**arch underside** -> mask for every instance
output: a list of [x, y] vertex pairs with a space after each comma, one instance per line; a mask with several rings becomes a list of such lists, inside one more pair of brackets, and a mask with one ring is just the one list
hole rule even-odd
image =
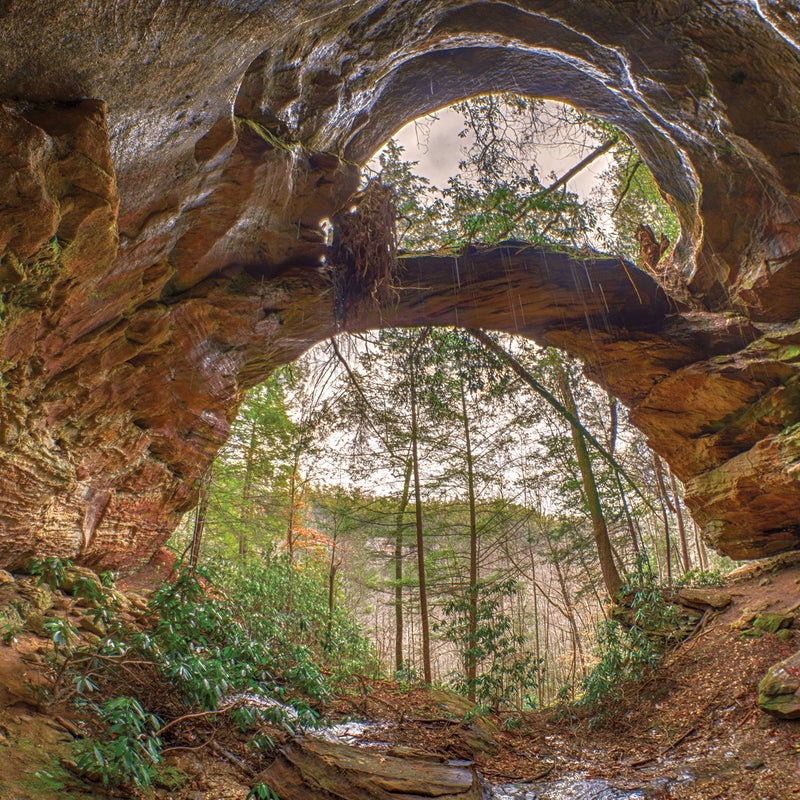
[[682, 296], [672, 298], [652, 277], [616, 259], [583, 259], [514, 245], [462, 254], [455, 277], [453, 258], [406, 257], [400, 299], [389, 307], [352, 309], [347, 321], [352, 330], [379, 324], [462, 324], [521, 333], [584, 359], [588, 373], [629, 405], [634, 421], [687, 485], [687, 501], [713, 544], [733, 556], [754, 557], [797, 546], [800, 541], [797, 320], [800, 315], [800, 65], [797, 32], [777, 1], [767, 15], [746, 1], [729, 6], [656, 2], [385, 3], [200, 3], [84, 4], [65, 0], [61, 26], [45, 25], [49, 4], [33, 2], [8, 11], [0, 104], [0, 238], [2, 406], [0, 433], [0, 562], [16, 566], [35, 553], [59, 553], [95, 565], [126, 567], [142, 562], [163, 542], [196, 497], [197, 481], [225, 439], [244, 390], [336, 329], [331, 278], [321, 262], [327, 250], [320, 223], [343, 207], [358, 183], [357, 166], [403, 122], [475, 92], [505, 89], [568, 101], [618, 125], [633, 139], [678, 215], [684, 230], [673, 262]]

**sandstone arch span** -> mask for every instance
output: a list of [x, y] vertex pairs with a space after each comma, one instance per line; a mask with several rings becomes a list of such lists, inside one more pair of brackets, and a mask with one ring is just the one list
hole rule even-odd
[[[512, 284], [531, 321], [544, 290], [562, 293], [557, 315], [526, 332], [586, 359], [589, 370], [633, 408], [634, 419], [687, 483], [688, 501], [713, 543], [730, 554], [752, 558], [800, 543], [800, 455], [797, 320], [800, 315], [800, 43], [796, 8], [787, 0], [720, 4], [676, 1], [532, 0], [505, 3], [299, 0], [240, 4], [221, 0], [86, 4], [68, 0], [6, 6], [0, 48], [0, 218], [2, 421], [0, 428], [0, 561], [13, 567], [34, 553], [59, 553], [96, 565], [128, 567], [148, 557], [194, 501], [197, 480], [225, 437], [243, 391], [333, 329], [330, 277], [320, 265], [326, 249], [319, 225], [345, 203], [358, 180], [355, 166], [387, 133], [422, 111], [485, 88], [521, 88], [571, 101], [617, 123], [631, 135], [674, 203], [685, 231], [676, 262], [685, 282], [681, 303], [618, 261], [590, 266], [572, 260], [556, 270], [549, 254], [503, 250], [464, 256], [461, 275], [471, 274], [471, 305], [459, 294], [448, 263], [407, 259], [408, 286], [425, 286], [425, 298], [411, 291], [380, 319], [451, 321], [457, 309], [471, 324], [520, 329], [519, 318], [500, 320]], [[618, 303], [619, 314], [591, 315], [601, 285], [605, 302]]]

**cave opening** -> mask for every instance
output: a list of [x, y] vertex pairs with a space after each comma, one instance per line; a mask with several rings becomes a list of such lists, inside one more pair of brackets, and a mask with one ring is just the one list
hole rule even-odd
[[[431, 643], [431, 673], [501, 710], [503, 731], [441, 748], [503, 769], [509, 762], [475, 746], [514, 734], [514, 776], [566, 775], [584, 766], [660, 795], [785, 797], [793, 791], [795, 732], [755, 710], [797, 717], [796, 656], [772, 671], [757, 702], [756, 677], [796, 646], [796, 574], [787, 558], [756, 566], [732, 594], [707, 587], [674, 587], [695, 638], [629, 695], [614, 670], [650, 669], [653, 652], [612, 625], [583, 636], [611, 578], [588, 557], [598, 542], [582, 467], [588, 461], [609, 530], [610, 563], [633, 568], [640, 588], [708, 563], [685, 515], [680, 493], [710, 546], [734, 559], [762, 558], [800, 547], [800, 354], [800, 72], [797, 10], [791, 1], [715, 3], [581, 1], [291, 2], [119, 3], [4, 3], [0, 113], [0, 547], [4, 640], [20, 634], [35, 652], [3, 646], [0, 721], [16, 746], [0, 750], [0, 795], [49, 781], [39, 794], [64, 794], [85, 777], [147, 786], [164, 751], [218, 754], [197, 785], [211, 796], [270, 796], [273, 777], [286, 800], [318, 795], [312, 777], [291, 772], [290, 758], [319, 767], [331, 751], [296, 740], [267, 767], [268, 713], [286, 729], [323, 705], [327, 678], [351, 680], [360, 709], [395, 697], [364, 689], [379, 659], [406, 685], [428, 678], [423, 640]], [[430, 252], [399, 251], [377, 275], [335, 285], [328, 257], [356, 253], [326, 240], [321, 220], [339, 221], [359, 199], [359, 168], [405, 122], [454, 102], [506, 90], [572, 104], [629, 136], [675, 215], [680, 231], [640, 236], [627, 261], [574, 251], [575, 243], [607, 251], [567, 190], [554, 217], [541, 216], [550, 170], [526, 173], [496, 193], [469, 182], [439, 188], [440, 214], [424, 233]], [[196, 530], [205, 513], [234, 557], [217, 593], [189, 574], [167, 583], [132, 638], [119, 637], [113, 609], [135, 617], [146, 605], [133, 589], [111, 590], [92, 569], [132, 572], [159, 550], [187, 511]], [[473, 767], [459, 767], [435, 787], [421, 758], [405, 774], [379, 772], [380, 790], [477, 798], [482, 794]], [[29, 669], [53, 675], [56, 688], [82, 695], [93, 714], [63, 718], [73, 744], [54, 740], [53, 716], [20, 682]], [[304, 415], [328, 430], [317, 447], [354, 476], [303, 495], [313, 449]], [[609, 690], [606, 718], [568, 705], [564, 720], [504, 711]], [[249, 553], [255, 573], [239, 571], [241, 521], [267, 527], [286, 547]], [[629, 609], [663, 643], [663, 593], [634, 591]], [[434, 718], [442, 735], [481, 728], [482, 715], [437, 705]], [[296, 359], [319, 341], [332, 368], [306, 380]], [[265, 473], [284, 499], [271, 506], [251, 469], [263, 449]], [[358, 606], [357, 595], [370, 643], [338, 612]], [[119, 694], [101, 708], [93, 683], [98, 672]], [[509, 219], [528, 223], [535, 247], [521, 247]], [[414, 556], [427, 556], [428, 615]], [[356, 795], [339, 766], [333, 771], [339, 797]], [[50, 745], [69, 745], [78, 759], [51, 759]], [[342, 399], [339, 421], [311, 413]], [[460, 203], [470, 223], [459, 229], [450, 212]], [[490, 244], [474, 235], [478, 222], [498, 235]], [[294, 692], [296, 718], [275, 703]], [[413, 731], [429, 742], [430, 713]], [[214, 506], [211, 490], [239, 488]], [[507, 213], [521, 199], [538, 214]], [[407, 451], [407, 430], [416, 430], [417, 455]], [[571, 792], [560, 781], [535, 794]], [[601, 389], [583, 383], [579, 362]], [[266, 449], [255, 434], [269, 421]], [[216, 782], [227, 768], [235, 789]]]
[[[520, 609], [540, 602], [525, 570], [514, 572], [522, 556], [529, 570], [560, 587], [562, 607], [573, 610], [573, 592], [582, 598], [581, 612], [570, 612], [558, 624], [571, 633], [548, 655], [551, 664], [567, 665], [569, 675], [554, 667], [529, 703], [551, 702], [564, 683], [578, 684], [585, 656], [579, 638], [603, 612], [602, 597], [617, 592], [624, 576], [646, 563], [661, 578], [671, 580], [692, 569], [703, 572], [725, 563], [707, 551], [684, 506], [679, 481], [650, 449], [617, 399], [582, 377], [579, 362], [514, 334], [525, 329], [526, 304], [508, 295], [502, 339], [464, 328], [471, 310], [456, 297], [440, 329], [422, 300], [407, 330], [385, 326], [404, 301], [393, 269], [372, 280], [369, 271], [341, 303], [337, 332], [250, 394], [223, 450], [203, 481], [200, 506], [187, 515], [175, 541], [178, 549], [243, 559], [258, 553], [327, 568], [331, 589], [371, 632], [383, 667], [423, 675], [422, 627], [451, 632], [433, 636], [432, 678], [458, 674], [459, 652], [453, 620], [470, 584], [501, 617], [520, 625]], [[332, 224], [333, 260], [342, 222], [363, 213], [366, 236], [390, 232], [376, 244], [401, 263], [409, 252], [447, 261], [450, 285], [460, 284], [459, 261], [465, 252], [501, 253], [499, 273], [506, 273], [514, 255], [525, 272], [527, 248], [543, 253], [542, 272], [574, 285], [575, 264], [557, 262], [556, 249], [578, 253], [580, 269], [590, 285], [600, 247], [639, 261], [644, 222], [654, 244], [668, 240], [644, 267], [663, 281], [661, 260], [680, 228], [636, 150], [619, 130], [564, 104], [513, 95], [483, 95], [408, 124], [365, 164], [363, 189]], [[431, 619], [421, 623], [419, 563], [409, 567], [420, 547], [429, 551]], [[615, 312], [580, 302], [571, 313], [590, 317], [587, 347]], [[384, 209], [365, 211], [369, 180], [390, 191], [392, 221]], [[543, 310], [560, 301], [544, 286], [532, 303]], [[525, 654], [534, 633], [511, 627]], [[524, 686], [506, 682], [502, 690], [523, 703]], [[609, 562], [601, 569], [593, 536], [601, 536]], [[419, 510], [418, 540], [412, 531], [412, 493]], [[390, 570], [404, 570], [417, 573], [402, 586]], [[399, 515], [396, 542], [383, 531]], [[592, 511], [586, 500], [589, 485], [598, 499]], [[407, 621], [391, 642], [399, 615]], [[352, 246], [343, 266], [352, 272]], [[477, 264], [475, 281], [488, 277]], [[359, 243], [370, 259], [377, 251]], [[412, 441], [417, 454], [408, 470]], [[608, 569], [617, 577], [604, 585]]]

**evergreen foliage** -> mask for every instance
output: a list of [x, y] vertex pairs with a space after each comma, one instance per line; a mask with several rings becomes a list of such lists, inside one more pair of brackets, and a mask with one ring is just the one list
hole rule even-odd
[[[318, 704], [355, 675], [373, 675], [377, 666], [371, 646], [344, 612], [337, 609], [329, 625], [326, 587], [311, 570], [298, 570], [287, 558], [278, 556], [233, 563], [221, 562], [196, 571], [182, 568], [152, 596], [148, 611], [153, 622], [150, 627], [124, 626], [116, 621], [114, 589], [98, 588], [86, 613], [96, 621], [102, 611], [108, 635], [93, 644], [84, 642], [72, 624], [58, 617], [48, 625], [53, 642], [53, 699], [73, 698], [85, 709], [93, 712], [98, 734], [77, 743], [78, 765], [88, 774], [99, 773], [104, 783], [149, 786], [158, 769], [164, 734], [184, 718], [205, 712], [223, 715], [252, 734], [255, 748], [270, 742], [261, 729], [264, 722], [293, 731], [318, 722]], [[48, 563], [34, 565], [34, 570], [57, 589], [69, 564], [49, 558]], [[94, 697], [120, 692], [101, 703]]]
[[630, 624], [625, 624], [616, 619], [605, 620], [598, 624], [596, 650], [597, 662], [582, 682], [582, 703], [599, 707], [615, 698], [627, 682], [639, 679], [649, 670], [658, 664], [669, 642], [678, 636], [676, 608], [665, 600], [663, 587], [658, 583], [648, 564], [642, 562], [637, 573], [629, 576], [621, 594], [629, 599], [631, 613]]
[[438, 632], [455, 646], [465, 665], [473, 658], [479, 668], [474, 678], [470, 677], [466, 666], [451, 677], [450, 686], [456, 691], [475, 699], [480, 706], [495, 712], [503, 710], [536, 707], [535, 691], [540, 682], [542, 663], [528, 648], [527, 636], [516, 631], [513, 621], [504, 607], [504, 601], [518, 590], [514, 580], [503, 580], [478, 585], [477, 626], [475, 635], [470, 637], [469, 624], [473, 602], [470, 596], [450, 599], [442, 607], [444, 618], [437, 626]]

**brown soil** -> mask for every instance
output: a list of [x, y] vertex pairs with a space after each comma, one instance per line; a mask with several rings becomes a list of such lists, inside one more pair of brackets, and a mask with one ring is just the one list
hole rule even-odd
[[[744, 639], [732, 626], [747, 608], [773, 612], [789, 610], [800, 601], [800, 565], [782, 561], [751, 565], [727, 587], [735, 601], [723, 612], [711, 618], [669, 656], [659, 669], [638, 684], [626, 687], [617, 701], [600, 714], [549, 711], [487, 721], [498, 725], [496, 753], [476, 755], [479, 768], [489, 779], [520, 782], [584, 772], [621, 788], [652, 787], [665, 778], [669, 784], [651, 790], [650, 797], [680, 800], [789, 800], [800, 797], [800, 721], [780, 722], [757, 709], [756, 685], [769, 666], [800, 648], [800, 629], [783, 641], [773, 634]], [[5, 800], [93, 800], [109, 796], [100, 786], [79, 780], [58, 761], [70, 758], [71, 731], [83, 723], [74, 709], [49, 709], [40, 703], [47, 641], [27, 633], [10, 646], [0, 645], [0, 799]], [[422, 689], [407, 691], [388, 681], [364, 684], [363, 691], [337, 703], [328, 712], [391, 723], [379, 736], [391, 743], [463, 758], [474, 752], [475, 739], [465, 738], [463, 727], [445, 718], [434, 696]], [[243, 800], [251, 780], [235, 762], [248, 756], [245, 741], [234, 732], [210, 731], [225, 753], [188, 749], [192, 741], [203, 743], [206, 731], [200, 726], [185, 734], [171, 761], [191, 776], [182, 790], [158, 788], [154, 795], [165, 800]], [[264, 765], [250, 762], [251, 775]], [[687, 773], [693, 780], [680, 780]]]

